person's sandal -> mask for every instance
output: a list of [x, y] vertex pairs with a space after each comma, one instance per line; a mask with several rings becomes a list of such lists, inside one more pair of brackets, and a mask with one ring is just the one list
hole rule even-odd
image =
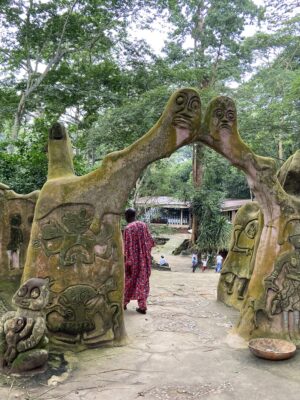
[[146, 314], [146, 310], [145, 309], [137, 308], [136, 309], [137, 312], [142, 314]]

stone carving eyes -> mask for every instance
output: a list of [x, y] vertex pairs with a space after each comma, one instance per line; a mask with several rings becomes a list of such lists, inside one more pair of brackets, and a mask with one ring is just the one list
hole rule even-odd
[[231, 121], [235, 120], [235, 112], [232, 110], [225, 111], [225, 113], [222, 109], [218, 109], [215, 112], [215, 116], [219, 119], [221, 119], [225, 116], [227, 120]]
[[200, 107], [200, 103], [198, 99], [199, 98], [192, 98], [190, 102], [189, 103], [189, 108], [193, 110], [194, 111], [198, 110]]
[[221, 109], [217, 109], [215, 112], [215, 116], [220, 119], [221, 118], [225, 115], [224, 114], [222, 110]]
[[40, 292], [39, 288], [35, 287], [37, 288], [34, 288], [32, 289], [30, 294], [31, 298], [35, 299], [39, 297], [40, 296]]
[[20, 297], [24, 297], [26, 295], [28, 290], [26, 286], [22, 286], [19, 290], [18, 292], [18, 296]]
[[228, 119], [228, 120], [233, 121], [231, 120], [235, 120], [235, 115], [234, 111], [227, 111], [226, 115]]
[[181, 110], [183, 110], [187, 103], [188, 102], [187, 108], [188, 110], [197, 111], [200, 107], [200, 102], [198, 97], [196, 96], [194, 96], [191, 98], [190, 99], [183, 94], [179, 94], [175, 101], [176, 101], [176, 105], [181, 106]]
[[180, 95], [176, 98], [176, 101], [177, 105], [182, 105], [184, 104], [186, 100], [184, 96]]

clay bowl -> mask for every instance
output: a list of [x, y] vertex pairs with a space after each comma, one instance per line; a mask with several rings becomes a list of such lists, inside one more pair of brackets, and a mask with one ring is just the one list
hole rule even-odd
[[269, 360], [283, 360], [291, 358], [295, 354], [296, 350], [296, 346], [291, 342], [284, 340], [280, 339], [262, 338], [251, 339], [248, 345], [251, 352], [257, 357]]

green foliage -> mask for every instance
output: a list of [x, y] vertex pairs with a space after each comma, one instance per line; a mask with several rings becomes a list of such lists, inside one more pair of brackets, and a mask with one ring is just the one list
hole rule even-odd
[[[0, 181], [6, 184], [12, 189], [18, 193], [26, 194], [32, 191], [41, 189], [47, 178], [48, 161], [47, 154], [47, 143], [49, 126], [44, 119], [40, 118], [35, 120], [35, 124], [29, 128], [21, 132], [17, 141], [5, 140], [0, 141]], [[74, 167], [76, 175], [82, 175], [90, 171], [85, 165], [82, 155], [78, 154], [74, 158]], [[14, 151], [7, 151], [13, 146]]]
[[[47, 171], [47, 158], [45, 150], [45, 141], [35, 134], [23, 134], [16, 142], [0, 142], [0, 181], [6, 184], [16, 192], [25, 194], [41, 188], [46, 179]], [[12, 144], [14, 145], [14, 152], [8, 152], [7, 147]]]
[[221, 215], [220, 211], [222, 200], [224, 200], [222, 192], [213, 191], [202, 188], [195, 193], [192, 203], [193, 214], [197, 216], [199, 223], [198, 236], [196, 245], [199, 252], [203, 253], [204, 252], [208, 253], [217, 252], [222, 249], [228, 249], [230, 240], [232, 227], [227, 218]]
[[299, 99], [300, 53], [299, 43], [300, 27], [300, 17], [294, 17], [284, 24], [274, 33], [262, 34], [260, 33], [248, 41], [253, 47], [267, 62], [263, 64], [252, 78], [238, 89], [236, 95], [238, 109], [241, 109], [239, 123], [242, 136], [258, 154], [272, 157], [279, 160], [278, 166], [300, 147], [300, 137], [299, 133], [300, 119]]
[[[146, 6], [144, 2], [125, 0], [103, 0], [99, 2], [92, 0], [50, 0], [41, 2], [36, 0], [25, 1], [7, 0], [1, 5], [0, 12], [0, 70], [3, 74], [0, 91], [11, 90], [13, 99], [7, 108], [6, 119], [14, 120], [12, 135], [15, 139], [30, 113], [45, 113], [49, 119], [57, 119], [72, 107], [77, 107], [77, 116], [73, 117], [86, 127], [94, 121], [99, 110], [120, 103], [120, 97], [130, 90], [132, 76], [142, 74], [143, 68], [138, 72], [139, 64], [144, 65], [143, 58], [150, 54], [144, 41], [131, 42], [127, 40], [128, 18], [139, 18], [140, 10]], [[128, 74], [128, 68], [133, 69], [134, 73]], [[151, 1], [146, 8], [151, 7]]]
[[102, 159], [107, 153], [124, 148], [136, 140], [148, 131], [154, 124], [158, 120], [169, 97], [171, 91], [164, 87], [160, 87], [153, 90], [146, 92], [142, 97], [125, 99], [121, 106], [110, 108], [105, 114], [100, 116], [88, 133], [87, 149], [91, 152], [95, 148], [97, 149], [95, 155], [96, 159]]
[[225, 198], [250, 198], [250, 194], [248, 185], [244, 174], [236, 168], [230, 165], [228, 161], [210, 149], [206, 149], [203, 163], [205, 167], [202, 186], [208, 190], [215, 190], [223, 193]]
[[192, 166], [191, 155], [180, 161], [182, 153], [180, 150], [169, 159], [171, 160], [160, 160], [150, 166], [146, 171], [142, 187], [140, 192], [140, 196], [170, 196], [185, 201], [190, 201], [193, 191], [191, 179]]
[[[161, 0], [157, 1], [107, 0], [67, 0], [27, 1], [5, 0], [0, 3], [0, 71], [2, 75], [0, 86], [0, 180], [22, 193], [41, 187], [46, 177], [47, 161], [44, 149], [48, 126], [59, 118], [66, 120], [76, 150], [75, 167], [78, 174], [86, 173], [109, 152], [124, 148], [147, 132], [158, 119], [171, 92], [182, 86], [199, 87], [203, 110], [212, 97], [223, 94], [231, 96], [236, 100], [239, 114], [239, 129], [243, 138], [258, 154], [278, 158], [278, 166], [291, 154], [300, 147], [300, 111], [299, 98], [300, 92], [299, 51], [300, 17], [295, 13], [296, 1], [265, 0], [265, 11], [250, 0], [238, 0], [234, 2], [227, 0]], [[150, 166], [145, 173], [140, 191], [142, 195], [167, 195], [190, 201], [194, 192], [191, 176], [191, 149], [187, 147], [166, 160], [162, 160]], [[249, 198], [249, 190], [244, 176], [211, 150], [205, 150], [203, 162], [204, 169], [203, 190], [220, 191], [228, 198]], [[172, 25], [162, 55], [155, 55], [143, 40], [131, 40], [127, 33], [133, 22], [135, 26], [157, 29], [153, 21], [158, 16]], [[246, 24], [254, 24], [266, 17], [268, 32], [259, 31], [254, 37], [246, 38], [243, 31]], [[18, 121], [21, 135], [14, 143], [15, 153], [6, 152]], [[233, 80], [241, 85], [235, 90], [227, 86]], [[245, 74], [250, 72], [252, 77], [245, 80]], [[22, 105], [22, 94], [26, 97]]]
[[[235, 78], [239, 81], [244, 62], [249, 59], [249, 54], [243, 46], [243, 30], [246, 23], [259, 18], [262, 11], [250, 0], [227, 1], [213, 0], [206, 1], [182, 0], [169, 2], [170, 12], [170, 22], [174, 24], [175, 28], [170, 34], [170, 41], [165, 50], [169, 58], [169, 62], [174, 69], [185, 70], [188, 74], [190, 84], [203, 88], [213, 85], [217, 82]], [[189, 48], [183, 47], [187, 40], [194, 44]]]

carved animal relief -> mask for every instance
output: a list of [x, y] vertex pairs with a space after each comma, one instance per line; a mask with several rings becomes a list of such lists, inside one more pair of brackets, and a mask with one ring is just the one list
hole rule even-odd
[[49, 330], [56, 333], [56, 343], [63, 342], [68, 344], [82, 343], [87, 346], [93, 346], [106, 340], [110, 340], [119, 335], [118, 328], [118, 318], [120, 311], [119, 303], [110, 302], [109, 293], [116, 290], [117, 286], [113, 279], [109, 278], [98, 290], [88, 285], [77, 285], [71, 286], [62, 292], [56, 299], [55, 303], [50, 306], [47, 311], [47, 325]]

